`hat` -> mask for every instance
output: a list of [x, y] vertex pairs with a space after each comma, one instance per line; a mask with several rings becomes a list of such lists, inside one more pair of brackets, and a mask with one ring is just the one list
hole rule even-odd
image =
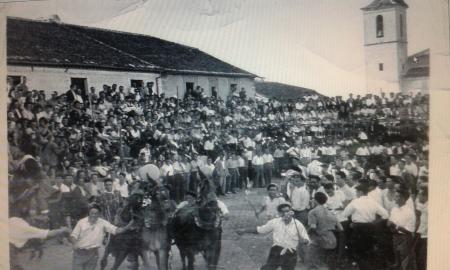
[[280, 212], [281, 212], [281, 209], [285, 207], [287, 207], [291, 208], [291, 204], [289, 202], [285, 202], [280, 204], [277, 206], [277, 211]]
[[272, 187], [277, 187], [275, 188], [279, 189], [279, 186], [277, 184], [273, 183], [272, 183], [268, 185], [266, 189], [268, 190]]

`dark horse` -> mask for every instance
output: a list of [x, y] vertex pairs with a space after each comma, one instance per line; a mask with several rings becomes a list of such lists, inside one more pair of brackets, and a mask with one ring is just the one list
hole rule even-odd
[[[221, 236], [222, 232], [221, 225], [221, 217], [215, 194], [211, 192], [212, 188], [207, 188], [200, 197], [196, 204], [192, 206], [186, 206], [178, 211], [174, 218], [173, 229], [173, 235], [182, 260], [183, 270], [186, 270], [186, 256], [188, 261], [187, 270], [194, 270], [195, 254], [202, 253], [209, 270], [213, 270], [217, 268], [220, 255], [221, 245]], [[210, 186], [209, 180], [202, 180], [206, 185]]]
[[108, 255], [112, 253], [115, 258], [114, 264], [111, 269], [115, 270], [119, 268], [125, 258], [129, 255], [132, 262], [132, 269], [137, 270], [139, 266], [138, 261], [139, 256], [143, 259], [144, 267], [149, 270], [148, 250], [155, 254], [158, 269], [168, 270], [168, 256], [170, 248], [170, 241], [167, 230], [168, 219], [170, 212], [174, 210], [175, 206], [169, 201], [164, 198], [168, 197], [165, 187], [156, 185], [148, 184], [148, 182], [140, 182], [139, 187], [132, 191], [128, 204], [118, 213], [121, 225], [124, 225], [133, 219], [138, 229], [118, 235], [111, 236], [110, 241], [106, 247], [104, 255], [101, 261], [101, 268], [102, 270], [106, 267]]

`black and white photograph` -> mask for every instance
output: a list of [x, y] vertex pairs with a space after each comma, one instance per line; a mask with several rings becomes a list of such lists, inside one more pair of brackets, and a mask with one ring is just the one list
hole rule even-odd
[[[450, 142], [446, 112], [437, 112], [431, 101], [433, 93], [450, 93], [447, 70], [450, 66], [450, 1], [444, 0], [108, 0], [0, 0], [0, 12], [5, 15], [1, 24], [4, 44], [6, 90], [4, 94], [5, 172], [1, 189], [7, 190], [6, 219], [9, 243], [9, 270], [124, 270], [128, 269], [189, 270], [313, 270], [420, 270], [431, 269], [428, 238], [429, 186], [437, 186], [430, 150], [432, 113], [440, 115], [438, 129]], [[436, 187], [448, 197], [449, 184]], [[450, 242], [450, 233], [432, 236]], [[442, 222], [449, 222], [446, 210], [441, 214]]]

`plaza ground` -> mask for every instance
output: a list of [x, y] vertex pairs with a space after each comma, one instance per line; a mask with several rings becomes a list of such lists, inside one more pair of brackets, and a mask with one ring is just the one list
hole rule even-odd
[[[260, 268], [266, 261], [272, 242], [270, 234], [266, 236], [262, 235], [247, 234], [240, 236], [235, 232], [237, 228], [260, 225], [265, 221], [257, 220], [252, 209], [246, 198], [258, 208], [262, 199], [266, 193], [266, 189], [251, 189], [248, 195], [241, 191], [237, 194], [233, 194], [220, 198], [228, 207], [230, 211], [230, 215], [229, 219], [224, 221], [223, 230], [222, 250], [218, 269], [224, 269], [255, 270]], [[71, 269], [72, 255], [72, 246], [68, 242], [62, 245], [53, 240], [48, 242], [42, 259], [29, 259], [30, 255], [29, 251], [23, 252], [21, 259], [26, 270], [56, 270]], [[181, 269], [181, 262], [177, 247], [173, 246], [170, 262], [172, 270], [176, 270]], [[196, 269], [206, 269], [205, 263], [201, 255], [197, 255], [196, 260]], [[151, 254], [152, 270], [157, 269], [154, 258]], [[111, 268], [113, 261], [113, 257], [110, 256], [107, 269]], [[119, 269], [124, 270], [128, 269], [126, 260]], [[306, 269], [299, 261], [296, 269]], [[99, 254], [103, 255], [103, 249]]]

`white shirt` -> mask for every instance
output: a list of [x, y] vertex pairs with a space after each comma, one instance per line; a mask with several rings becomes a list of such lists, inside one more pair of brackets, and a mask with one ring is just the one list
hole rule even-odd
[[344, 186], [339, 189], [340, 190], [342, 191], [345, 196], [345, 200], [348, 201], [350, 201], [356, 198], [356, 191], [354, 187], [351, 187], [346, 184]]
[[71, 235], [75, 240], [75, 245], [73, 246], [77, 249], [88, 249], [101, 247], [105, 233], [116, 234], [117, 227], [113, 225], [104, 219], [100, 218], [93, 224], [88, 221], [88, 217], [87, 217], [80, 220], [75, 227]]
[[417, 165], [412, 162], [410, 163], [412, 164], [405, 164], [405, 171], [410, 174], [416, 177], [418, 176], [418, 169]]
[[397, 165], [393, 165], [395, 166], [390, 166], [390, 167], [389, 171], [391, 176], [399, 176], [401, 175], [401, 171]]
[[174, 172], [174, 169], [172, 165], [167, 164], [163, 164], [160, 169], [161, 175], [162, 177], [169, 176], [173, 176]]
[[273, 159], [274, 160], [272, 155], [270, 154], [264, 154], [263, 157], [264, 163], [273, 163]]
[[375, 221], [376, 214], [380, 215], [383, 219], [387, 219], [389, 216], [388, 212], [384, 208], [367, 196], [362, 196], [352, 201], [343, 211], [342, 216], [344, 218], [351, 216], [352, 221], [358, 223], [367, 223]]
[[424, 203], [426, 204], [417, 203], [417, 210], [420, 211], [421, 215], [420, 216], [420, 223], [417, 232], [418, 233], [420, 234], [421, 238], [427, 238], [428, 224], [428, 202]]
[[308, 175], [314, 175], [318, 176], [322, 175], [322, 163], [320, 161], [314, 160], [308, 164], [307, 167], [307, 171]]
[[384, 189], [381, 194], [382, 202], [382, 206], [390, 213], [393, 208], [396, 207], [396, 204], [393, 198], [391, 200], [388, 196], [389, 191], [388, 189]]
[[57, 190], [61, 192], [62, 193], [70, 192], [69, 186], [68, 188], [67, 185], [63, 184], [61, 184], [58, 188], [58, 185], [53, 185], [52, 187]]
[[360, 147], [357, 149], [355, 154], [358, 156], [369, 156], [370, 154], [370, 152], [368, 148], [366, 147]]
[[331, 197], [327, 195], [328, 199], [325, 205], [326, 208], [330, 210], [330, 212], [334, 214], [340, 223], [346, 220], [346, 218], [342, 216], [343, 209], [346, 198], [343, 192], [339, 190], [336, 190], [333, 196]]
[[204, 150], [213, 150], [214, 148], [214, 142], [213, 142], [209, 140], [207, 140], [206, 142], [205, 140], [204, 146]]
[[247, 167], [247, 164], [245, 160], [241, 157], [239, 157], [238, 160], [238, 166], [241, 167]]
[[252, 161], [252, 165], [262, 165], [264, 164], [264, 160], [263, 156], [257, 156], [257, 155], [253, 157]]
[[377, 187], [375, 189], [368, 193], [368, 197], [372, 199], [376, 202], [381, 205], [383, 205], [382, 194], [382, 190]]
[[391, 212], [391, 214], [389, 220], [393, 222], [396, 226], [402, 227], [411, 232], [415, 232], [415, 215], [413, 209], [406, 204], [401, 207], [394, 207]]
[[303, 187], [294, 187], [293, 190], [288, 190], [288, 195], [291, 201], [292, 205], [292, 209], [296, 211], [301, 211], [307, 209], [309, 206], [310, 199], [310, 195], [305, 186], [301, 186]]
[[279, 197], [275, 198], [272, 200], [269, 196], [265, 196], [263, 200], [263, 204], [265, 207], [265, 212], [266, 216], [270, 219], [278, 216], [278, 214], [277, 207], [281, 204], [286, 202], [284, 198], [283, 197]]
[[24, 220], [20, 218], [16, 217], [11, 217], [13, 218], [9, 218], [9, 242], [15, 246], [15, 247], [20, 248], [24, 246], [28, 240], [33, 239], [44, 239], [48, 237], [49, 230], [41, 229], [34, 227], [30, 225]]
[[119, 180], [115, 181], [114, 182], [114, 189], [118, 191], [119, 191], [120, 195], [124, 198], [128, 198], [129, 196], [128, 188], [128, 184], [125, 182], [121, 185]]
[[262, 234], [273, 233], [273, 246], [278, 246], [292, 250], [296, 250], [300, 238], [308, 241], [309, 243], [310, 240], [305, 228], [298, 220], [292, 219], [290, 223], [286, 225], [282, 218], [274, 218], [266, 223], [265, 225], [259, 226], [257, 228], [257, 233]]

